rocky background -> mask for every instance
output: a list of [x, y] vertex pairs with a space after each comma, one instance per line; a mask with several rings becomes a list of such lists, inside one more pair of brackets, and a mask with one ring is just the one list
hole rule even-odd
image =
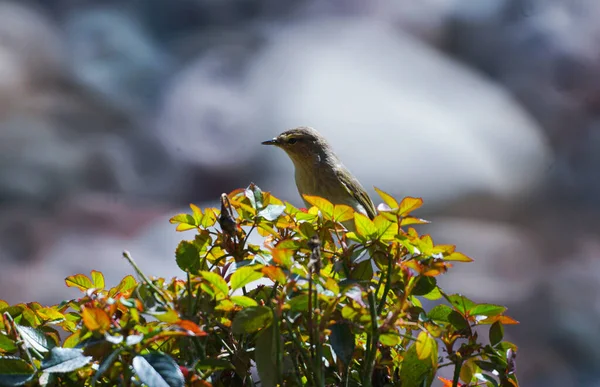
[[600, 3], [596, 0], [286, 0], [134, 0], [124, 1], [58, 0], [0, 1], [0, 297], [12, 303], [36, 300], [47, 304], [78, 296], [62, 282], [67, 275], [99, 269], [113, 282], [132, 271], [119, 254], [127, 248], [148, 275], [179, 275], [172, 253], [181, 237], [166, 220], [191, 202], [212, 207], [218, 195], [252, 182], [300, 206], [292, 176], [292, 166], [283, 152], [259, 144], [285, 129], [301, 125], [312, 125], [326, 135], [344, 161], [367, 187], [377, 186], [396, 195], [423, 196], [427, 203], [421, 215], [434, 221], [428, 229], [437, 242], [452, 242], [477, 261], [461, 266], [442, 280], [448, 291], [460, 291], [474, 299], [505, 304], [522, 325], [506, 329], [510, 339], [519, 344], [518, 371], [523, 386], [597, 386], [600, 382], [600, 216]]

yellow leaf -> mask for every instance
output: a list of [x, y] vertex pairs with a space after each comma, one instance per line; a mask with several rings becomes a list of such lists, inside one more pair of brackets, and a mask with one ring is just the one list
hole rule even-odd
[[338, 204], [334, 206], [333, 215], [333, 220], [337, 222], [344, 222], [353, 219], [354, 211], [350, 206]]
[[376, 187], [374, 187], [375, 190], [383, 200], [391, 209], [395, 209], [399, 207], [399, 205], [395, 198], [392, 197], [392, 196]]
[[419, 198], [409, 197], [405, 197], [401, 202], [399, 206], [399, 215], [401, 216], [405, 216], [409, 214], [411, 212], [421, 207], [423, 203], [423, 199]]
[[66, 285], [69, 287], [76, 287], [80, 289], [81, 290], [86, 290], [94, 287], [91, 280], [86, 276], [82, 274], [75, 274], [77, 275], [70, 276], [65, 279]]
[[460, 252], [454, 252], [449, 255], [445, 257], [444, 258], [445, 261], [450, 261], [467, 262], [471, 262], [474, 260], [473, 259]]
[[93, 284], [93, 286], [97, 289], [103, 290], [105, 286], [105, 282], [103, 274], [100, 272], [92, 269], [91, 273], [91, 277]]
[[401, 222], [401, 226], [411, 225], [416, 224], [428, 224], [431, 222], [430, 221], [423, 219], [410, 216], [408, 217], [406, 217], [402, 218]]
[[425, 331], [421, 331], [417, 337], [416, 346], [416, 350], [417, 356], [420, 360], [424, 360], [433, 357], [437, 358], [437, 344], [435, 340]]
[[320, 210], [324, 218], [328, 219], [332, 219], [333, 215], [334, 207], [332, 203], [325, 199], [320, 197], [316, 196], [303, 195], [304, 200]]

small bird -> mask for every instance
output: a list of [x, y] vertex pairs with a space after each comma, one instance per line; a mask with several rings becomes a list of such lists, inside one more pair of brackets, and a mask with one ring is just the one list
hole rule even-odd
[[[300, 195], [319, 196], [335, 204], [344, 204], [365, 215], [372, 219], [376, 216], [375, 207], [371, 199], [359, 182], [342, 163], [324, 137], [311, 127], [299, 127], [284, 132], [271, 140], [262, 142], [263, 145], [274, 145], [284, 150], [293, 162], [295, 169], [295, 180]], [[310, 208], [310, 204], [305, 201], [306, 205]]]

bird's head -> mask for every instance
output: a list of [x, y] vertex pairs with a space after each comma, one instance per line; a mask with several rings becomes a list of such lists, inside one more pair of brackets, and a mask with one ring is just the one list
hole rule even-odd
[[299, 127], [284, 132], [270, 140], [262, 142], [263, 145], [274, 145], [284, 150], [295, 163], [303, 163], [307, 161], [316, 159], [319, 160], [331, 153], [330, 147], [324, 137], [320, 135], [317, 131], [309, 127]]

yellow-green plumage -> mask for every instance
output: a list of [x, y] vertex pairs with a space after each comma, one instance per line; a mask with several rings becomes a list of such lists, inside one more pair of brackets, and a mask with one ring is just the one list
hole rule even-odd
[[294, 164], [296, 185], [301, 196], [305, 195], [318, 196], [326, 199], [335, 204], [345, 204], [366, 215], [373, 219], [376, 214], [375, 206], [367, 193], [359, 182], [341, 162], [323, 136], [313, 129], [308, 127], [299, 127], [282, 133], [271, 140], [262, 143], [266, 145], [274, 145], [284, 150], [288, 155]]

